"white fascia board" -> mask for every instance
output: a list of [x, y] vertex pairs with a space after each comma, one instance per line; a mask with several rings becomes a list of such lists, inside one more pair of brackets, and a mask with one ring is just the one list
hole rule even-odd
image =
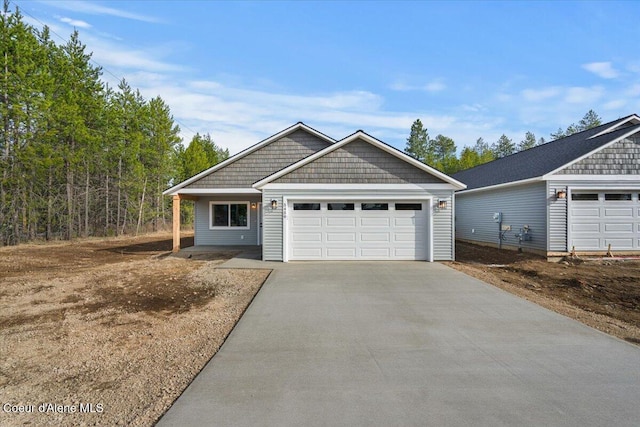
[[261, 188], [264, 190], [328, 190], [338, 191], [342, 190], [347, 191], [357, 190], [384, 191], [386, 190], [391, 191], [395, 190], [398, 191], [410, 190], [414, 191], [443, 190], [457, 190], [459, 187], [452, 184], [437, 183], [431, 184], [358, 184], [356, 183], [352, 184], [348, 183], [344, 184], [327, 184], [317, 183], [311, 184], [289, 183], [268, 183]]
[[602, 182], [627, 181], [639, 183], [640, 185], [640, 175], [634, 175], [630, 174], [628, 175], [563, 175], [547, 176], [543, 177], [544, 180], [549, 181], [584, 181], [593, 182], [591, 181]]
[[523, 185], [542, 181], [542, 177], [538, 176], [538, 177], [504, 183], [483, 187], [460, 191], [456, 192], [456, 195], [460, 195], [473, 193], [477, 192], [488, 191], [496, 189], [505, 188], [515, 186]]
[[257, 182], [252, 186], [255, 188], [261, 188], [272, 181], [281, 177], [323, 156], [332, 152], [357, 139], [362, 139], [375, 146], [416, 167], [441, 179], [453, 185], [458, 189], [465, 189], [466, 185], [407, 155], [383, 143], [361, 131], [359, 131], [330, 146], [279, 171]]
[[640, 132], [640, 129], [634, 129], [597, 148], [584, 155], [579, 157], [548, 173], [543, 175], [543, 179], [546, 179], [552, 175], [596, 153], [618, 142], [627, 137]]
[[261, 194], [262, 192], [253, 188], [188, 188], [190, 189], [175, 190], [177, 191], [167, 194], [172, 195], [182, 194], [189, 195], [204, 195], [227, 194]]
[[619, 122], [608, 128], [588, 138], [588, 139], [592, 139], [613, 131], [614, 130], [627, 123], [634, 120], [639, 123], [635, 123], [640, 125], [640, 117], [639, 117], [635, 114], [628, 117], [624, 120]]
[[269, 144], [274, 141], [290, 134], [297, 130], [302, 129], [313, 135], [332, 144], [336, 143], [334, 139], [317, 131], [301, 122], [299, 122], [294, 125], [277, 133], [223, 161], [204, 171], [164, 191], [163, 195], [177, 194], [177, 190], [178, 190], [201, 178], [226, 166]]

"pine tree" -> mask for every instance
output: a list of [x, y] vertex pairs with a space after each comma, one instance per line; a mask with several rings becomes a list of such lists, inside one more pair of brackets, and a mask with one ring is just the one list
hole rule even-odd
[[432, 140], [430, 145], [433, 153], [434, 165], [437, 169], [447, 173], [452, 173], [457, 169], [456, 146], [455, 142], [450, 138], [439, 134], [434, 140]]
[[517, 151], [521, 151], [529, 149], [535, 147], [537, 144], [536, 138], [534, 134], [533, 133], [528, 131], [525, 135], [525, 138], [519, 143], [517, 147]]
[[503, 134], [493, 146], [492, 150], [497, 158], [505, 157], [515, 152], [515, 145], [512, 140]]
[[420, 119], [416, 119], [411, 127], [410, 135], [407, 139], [406, 146], [404, 152], [418, 160], [429, 164], [433, 162], [433, 160], [430, 155], [430, 141], [427, 129], [423, 127], [423, 125]]

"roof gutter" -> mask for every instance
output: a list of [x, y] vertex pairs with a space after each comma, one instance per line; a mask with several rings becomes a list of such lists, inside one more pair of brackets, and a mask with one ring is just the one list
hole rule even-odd
[[456, 192], [456, 195], [473, 193], [478, 192], [487, 191], [497, 189], [529, 184], [544, 181], [543, 176], [537, 176], [537, 177], [516, 181], [492, 185], [484, 187], [475, 188], [467, 190], [464, 190]]

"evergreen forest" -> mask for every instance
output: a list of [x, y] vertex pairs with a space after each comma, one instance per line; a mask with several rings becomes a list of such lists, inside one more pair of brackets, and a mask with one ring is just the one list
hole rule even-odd
[[[1, 63], [0, 69], [0, 246], [38, 239], [69, 239], [82, 236], [107, 236], [155, 231], [170, 226], [170, 201], [161, 194], [169, 185], [187, 178], [228, 157], [229, 152], [215, 145], [209, 135], [196, 135], [186, 150], [182, 144], [178, 128], [167, 105], [160, 96], [145, 100], [140, 92], [122, 79], [115, 89], [103, 82], [101, 68], [94, 63], [76, 31], [63, 44], [54, 43], [48, 28], [37, 29], [27, 24], [18, 9], [11, 11], [6, 0], [0, 22]], [[185, 223], [189, 223], [192, 213], [187, 203], [183, 211]]]

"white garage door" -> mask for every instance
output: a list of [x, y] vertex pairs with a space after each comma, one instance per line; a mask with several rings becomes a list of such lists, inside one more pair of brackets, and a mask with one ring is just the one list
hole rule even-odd
[[640, 250], [640, 204], [637, 191], [617, 191], [595, 191], [573, 192], [571, 196], [569, 214], [570, 243], [569, 248], [575, 247], [576, 251], [607, 250], [610, 243], [613, 251], [632, 250]]
[[288, 201], [289, 260], [428, 260], [429, 225], [428, 216], [430, 203], [423, 201], [347, 201], [335, 202]]

